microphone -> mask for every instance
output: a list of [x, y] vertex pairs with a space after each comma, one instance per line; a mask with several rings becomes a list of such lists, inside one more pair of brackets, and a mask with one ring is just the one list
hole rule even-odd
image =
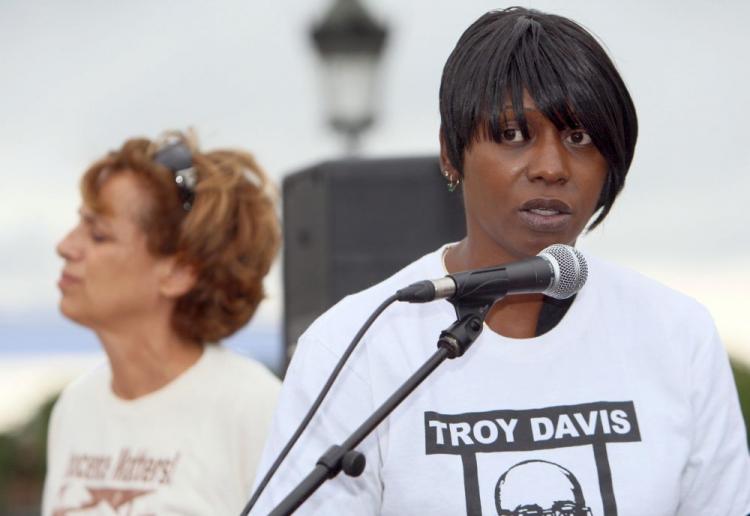
[[568, 245], [554, 244], [542, 250], [537, 256], [505, 265], [450, 274], [440, 279], [420, 281], [398, 291], [396, 295], [398, 300], [413, 303], [424, 303], [439, 299], [447, 299], [452, 302], [459, 301], [472, 304], [485, 304], [492, 303], [508, 294], [541, 293], [556, 299], [566, 299], [577, 293], [586, 282], [588, 270], [584, 256], [576, 249]]

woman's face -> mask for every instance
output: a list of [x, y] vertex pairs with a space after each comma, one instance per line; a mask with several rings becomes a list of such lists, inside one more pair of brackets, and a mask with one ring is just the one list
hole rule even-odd
[[559, 129], [537, 109], [532, 98], [524, 94], [524, 108], [529, 130], [529, 138], [525, 139], [510, 107], [506, 110], [501, 143], [485, 139], [475, 142], [465, 151], [463, 187], [469, 242], [486, 257], [504, 260], [517, 259], [536, 254], [546, 246], [556, 243], [572, 244], [583, 230], [595, 210], [607, 173], [607, 163], [583, 129]]
[[106, 179], [99, 193], [100, 204], [107, 208], [106, 213], [96, 213], [86, 206], [81, 208], [79, 222], [57, 246], [57, 252], [65, 261], [58, 285], [62, 294], [60, 309], [65, 316], [77, 322], [97, 330], [124, 326], [145, 315], [153, 313], [162, 300], [159, 293], [160, 278], [163, 271], [162, 260], [151, 255], [146, 246], [146, 235], [137, 224], [137, 217], [145, 207], [146, 192], [131, 173], [123, 172]]

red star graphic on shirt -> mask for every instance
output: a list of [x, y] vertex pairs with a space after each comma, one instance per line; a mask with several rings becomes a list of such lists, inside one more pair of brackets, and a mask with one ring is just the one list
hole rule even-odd
[[121, 507], [131, 503], [136, 498], [154, 492], [152, 490], [117, 489], [115, 488], [96, 488], [86, 487], [92, 498], [80, 506], [54, 510], [54, 516], [64, 516], [69, 512], [92, 508], [97, 506], [102, 502], [106, 503], [116, 511]]
[[115, 510], [122, 506], [130, 503], [136, 498], [152, 492], [153, 490], [114, 489], [112, 488], [89, 488], [86, 489], [92, 494], [91, 506], [95, 506], [103, 501], [110, 505]]

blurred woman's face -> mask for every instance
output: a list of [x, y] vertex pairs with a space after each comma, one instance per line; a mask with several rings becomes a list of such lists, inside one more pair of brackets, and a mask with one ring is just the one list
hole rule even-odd
[[534, 255], [546, 246], [556, 243], [572, 244], [583, 230], [594, 212], [607, 174], [606, 161], [583, 129], [559, 129], [538, 110], [532, 98], [524, 95], [524, 109], [529, 131], [529, 138], [524, 137], [510, 107], [506, 110], [501, 143], [485, 139], [473, 143], [464, 154], [463, 189], [469, 238], [490, 254], [503, 255], [509, 259]]
[[99, 193], [99, 202], [107, 210], [103, 213], [96, 213], [88, 206], [81, 207], [79, 222], [57, 246], [57, 252], [64, 260], [64, 265], [58, 285], [62, 294], [60, 309], [65, 316], [96, 331], [123, 327], [153, 312], [162, 300], [159, 294], [159, 282], [160, 260], [147, 250], [146, 235], [137, 224], [138, 216], [146, 207], [147, 193], [131, 173], [123, 172], [106, 179]]

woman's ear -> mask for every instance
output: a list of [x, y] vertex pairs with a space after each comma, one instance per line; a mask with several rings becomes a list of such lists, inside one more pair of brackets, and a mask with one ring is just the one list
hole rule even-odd
[[197, 274], [194, 267], [180, 262], [175, 257], [163, 258], [163, 263], [159, 265], [163, 268], [160, 272], [160, 292], [164, 297], [175, 299], [180, 297], [188, 292], [194, 287], [197, 280]]
[[445, 141], [444, 134], [442, 126], [439, 131], [440, 157], [440, 167], [441, 171], [451, 170], [450, 160], [448, 159]]
[[441, 126], [439, 134], [440, 146], [440, 168], [441, 174], [446, 181], [449, 192], [454, 192], [459, 186], [462, 180], [462, 176], [455, 168], [452, 164], [448, 156], [447, 147], [445, 141], [444, 133]]

